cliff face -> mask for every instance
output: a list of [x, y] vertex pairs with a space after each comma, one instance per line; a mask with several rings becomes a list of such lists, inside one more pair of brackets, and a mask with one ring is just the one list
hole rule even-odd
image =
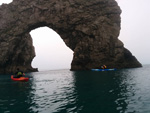
[[74, 51], [74, 55], [73, 60], [71, 64], [71, 70], [81, 70], [86, 69], [97, 68], [104, 64], [111, 68], [119, 68], [140, 67], [141, 65], [137, 60], [128, 50], [124, 48], [123, 44], [118, 38], [120, 30], [120, 15], [121, 11], [118, 5], [115, 0], [13, 0], [13, 2], [7, 5], [3, 4], [0, 8], [0, 69], [0, 73], [7, 73], [14, 72], [18, 66], [25, 71], [37, 71], [36, 69], [32, 68], [31, 63], [34, 57], [35, 57], [35, 53], [30, 34], [29, 35], [30, 31], [36, 28], [46, 26], [56, 31], [61, 37], [64, 41], [67, 46]]

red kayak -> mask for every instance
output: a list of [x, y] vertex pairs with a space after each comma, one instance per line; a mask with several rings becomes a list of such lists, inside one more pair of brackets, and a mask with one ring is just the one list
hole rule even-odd
[[28, 81], [29, 79], [30, 78], [26, 77], [14, 78], [12, 74], [11, 77], [11, 79], [15, 81]]

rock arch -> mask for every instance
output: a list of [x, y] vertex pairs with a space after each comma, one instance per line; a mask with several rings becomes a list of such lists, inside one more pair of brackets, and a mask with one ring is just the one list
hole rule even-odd
[[8, 73], [13, 72], [18, 66], [25, 71], [38, 71], [32, 68], [31, 65], [32, 60], [35, 56], [35, 52], [32, 43], [32, 39], [29, 33], [32, 30], [36, 28], [46, 26], [56, 31], [61, 37], [64, 41], [67, 46], [74, 51], [74, 55], [73, 60], [71, 66], [71, 70], [82, 70], [86, 69], [97, 68], [103, 64], [107, 65], [111, 68], [112, 67], [120, 68], [131, 67], [140, 67], [141, 65], [137, 60], [128, 50], [124, 48], [123, 44], [118, 38], [120, 30], [120, 15], [121, 11], [118, 5], [115, 0], [31, 0], [13, 0], [13, 2], [8, 5], [4, 4], [0, 7], [0, 54], [0, 73]]

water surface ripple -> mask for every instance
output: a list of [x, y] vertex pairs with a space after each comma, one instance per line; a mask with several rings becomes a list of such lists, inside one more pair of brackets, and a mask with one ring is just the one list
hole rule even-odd
[[25, 74], [31, 79], [27, 82], [19, 82], [10, 80], [10, 75], [0, 75], [0, 113], [150, 113], [150, 65], [146, 65], [141, 68], [127, 69], [123, 69], [115, 71], [100, 72], [86, 71], [76, 71], [62, 70], [48, 71], [29, 73]]

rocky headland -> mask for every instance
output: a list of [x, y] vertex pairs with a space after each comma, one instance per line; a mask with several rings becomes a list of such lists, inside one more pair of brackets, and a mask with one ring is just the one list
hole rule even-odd
[[74, 53], [73, 59], [71, 65], [71, 70], [88, 70], [94, 68], [98, 68], [104, 64], [108, 66], [108, 68], [129, 68], [140, 67], [142, 66], [129, 50], [125, 49], [123, 44], [118, 38], [120, 32], [120, 28], [121, 18], [120, 19], [121, 10], [116, 1], [114, 0], [13, 0], [13, 2], [9, 4], [4, 4], [0, 6], [0, 73], [11, 73], [15, 71], [18, 66], [21, 69], [26, 72], [37, 71], [37, 69], [32, 67], [31, 64], [32, 61], [35, 56], [35, 52], [34, 47], [32, 42], [32, 38], [29, 33], [30, 31], [39, 27], [47, 26], [57, 32], [61, 37], [65, 43]]

